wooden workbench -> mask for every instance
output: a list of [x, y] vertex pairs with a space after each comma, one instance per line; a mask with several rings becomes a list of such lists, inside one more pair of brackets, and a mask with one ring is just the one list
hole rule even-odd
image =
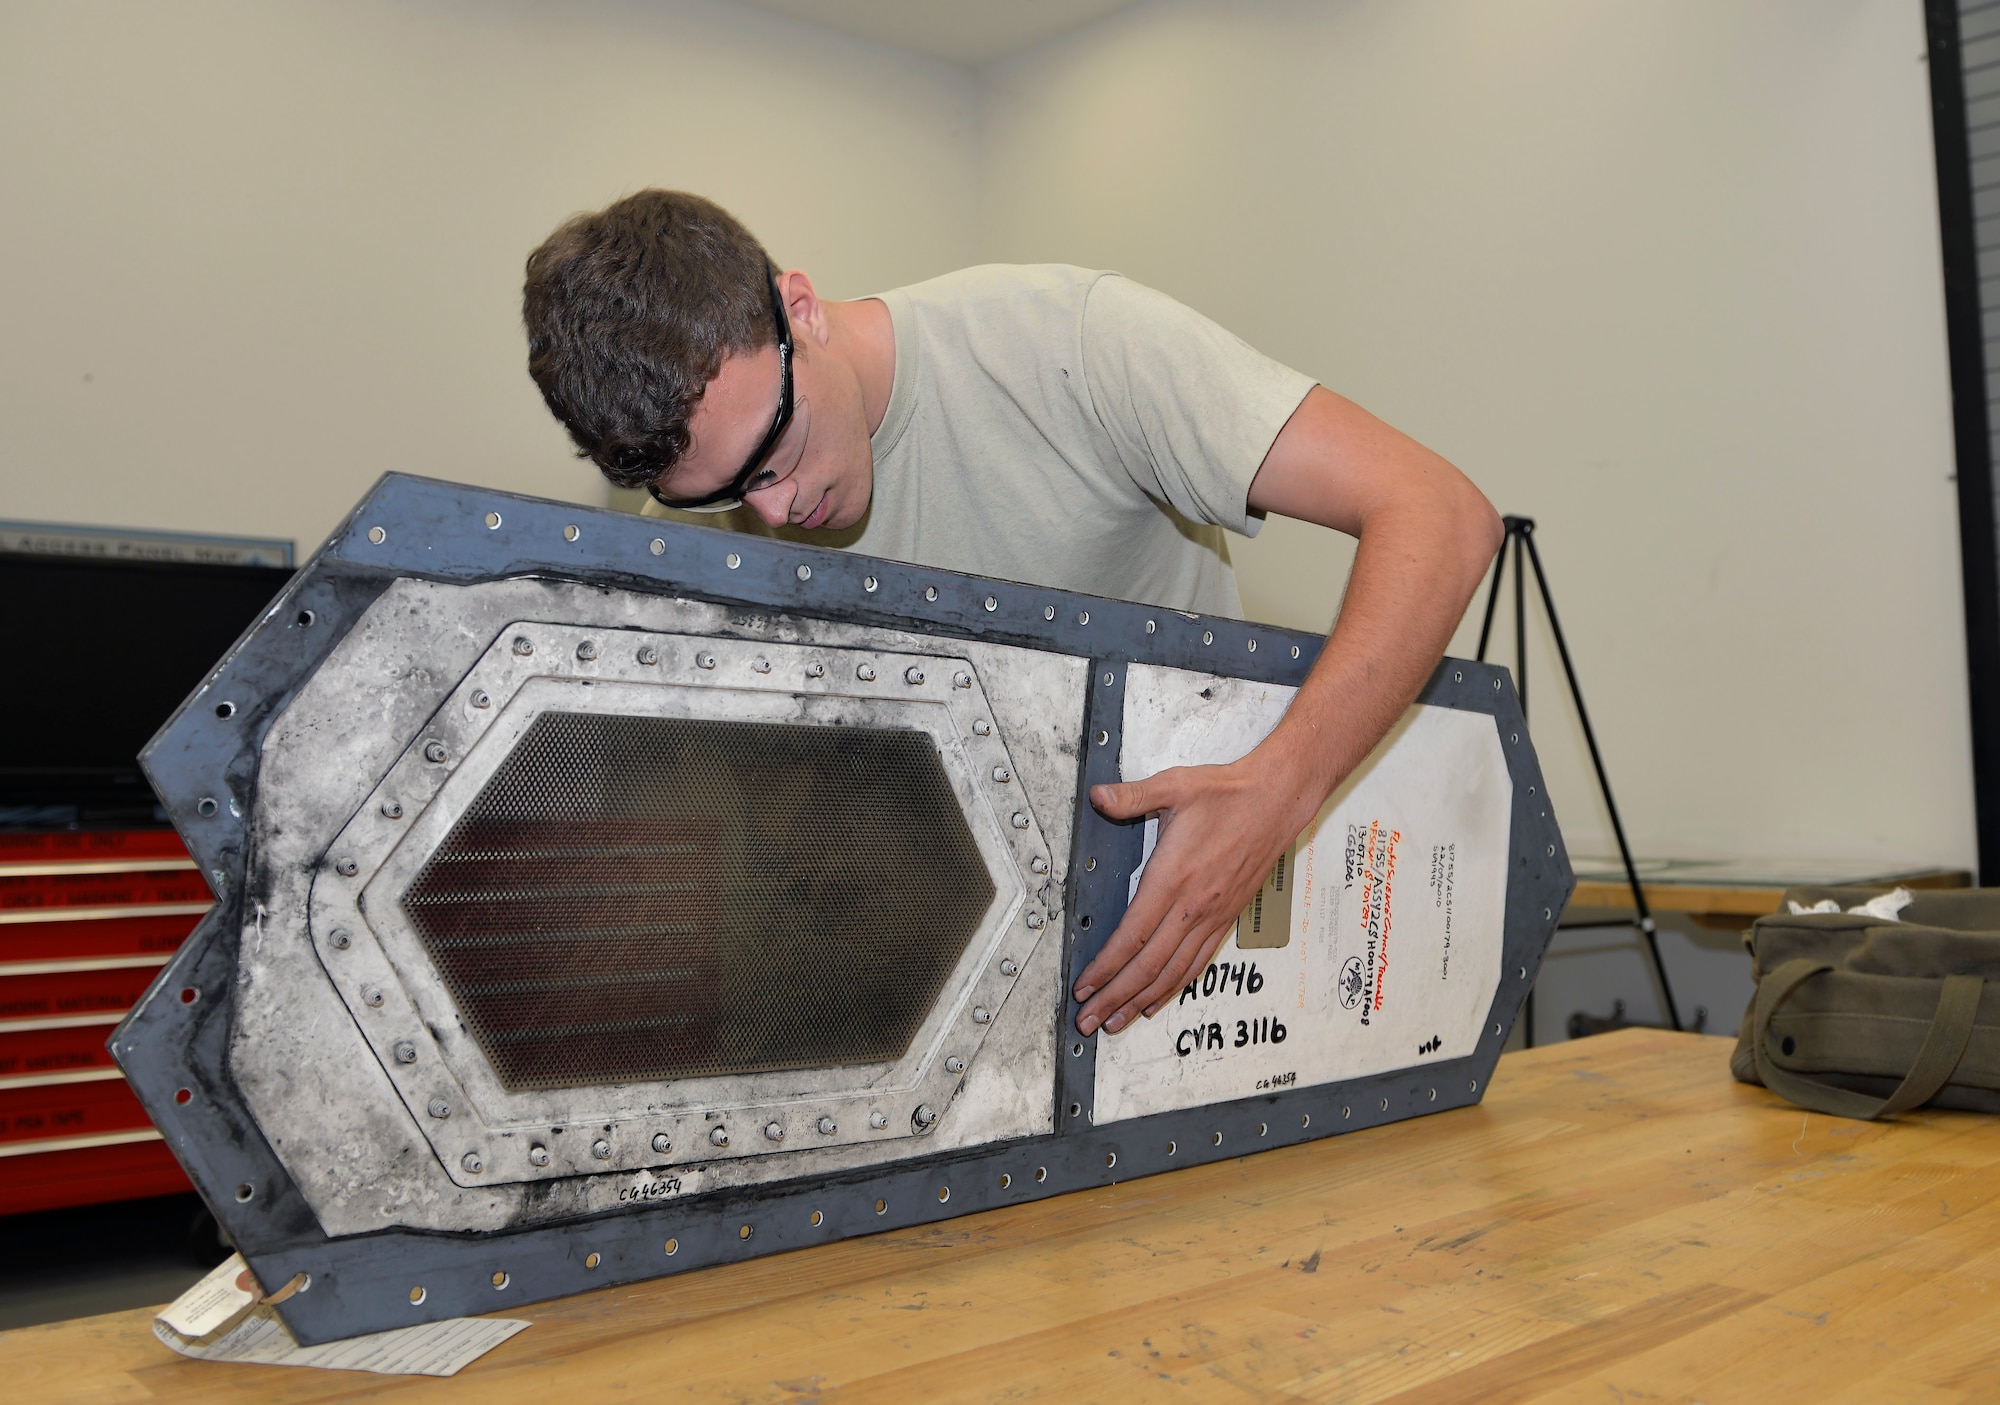
[[0, 1377], [11, 1400], [313, 1401], [371, 1396], [509, 1405], [513, 1402], [1131, 1400], [1486, 1402], [1641, 1400], [1923, 1402], [2000, 1399], [2000, 1119], [1925, 1112], [1882, 1126], [1809, 1115], [1728, 1078], [1726, 1039], [1634, 1029], [1507, 1056], [1483, 1106], [1058, 1199], [527, 1308], [535, 1325], [448, 1381], [188, 1362], [155, 1343], [144, 1311], [84, 1319], [0, 1336]]
[[[1635, 864], [1645, 900], [1652, 912], [1688, 913], [1701, 925], [1727, 930], [1747, 928], [1757, 917], [1778, 911], [1786, 890], [1799, 886], [1856, 886], [1886, 890], [1899, 884], [1910, 888], [1956, 888], [1970, 886], [1972, 876], [1967, 870], [1946, 868], [1870, 868], [1849, 862], [1639, 859]], [[1577, 882], [1570, 908], [1631, 908], [1629, 881], [1616, 858], [1574, 858]]]

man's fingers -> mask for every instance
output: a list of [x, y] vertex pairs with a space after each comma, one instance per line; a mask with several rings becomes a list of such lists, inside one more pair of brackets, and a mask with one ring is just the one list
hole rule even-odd
[[1179, 791], [1177, 772], [1180, 768], [1172, 768], [1142, 780], [1094, 785], [1089, 793], [1093, 805], [1110, 819], [1134, 819], [1160, 811], [1170, 811], [1176, 803]]
[[1122, 1030], [1150, 1006], [1162, 1006], [1185, 985], [1188, 973], [1199, 970], [1220, 941], [1219, 934], [1197, 935], [1191, 931], [1179, 943], [1153, 980], [1121, 1002], [1120, 1007], [1104, 1020], [1105, 1031], [1115, 1034]]
[[1227, 940], [1230, 929], [1226, 927], [1211, 934], [1202, 944], [1186, 968], [1176, 972], [1163, 972], [1161, 977], [1132, 1004], [1141, 1007], [1145, 1018], [1153, 1018], [1171, 1003], [1188, 981], [1206, 969], [1223, 943]]
[[1088, 1002], [1100, 988], [1113, 979], [1146, 944], [1169, 914], [1172, 904], [1164, 890], [1151, 891], [1143, 884], [1112, 935], [1074, 982], [1073, 995], [1080, 1002]]

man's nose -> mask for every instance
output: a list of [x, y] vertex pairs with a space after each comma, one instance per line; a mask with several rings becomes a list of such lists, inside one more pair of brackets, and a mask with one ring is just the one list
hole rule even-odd
[[797, 490], [792, 478], [788, 478], [745, 494], [744, 500], [767, 526], [775, 528], [783, 526], [787, 523], [792, 502]]

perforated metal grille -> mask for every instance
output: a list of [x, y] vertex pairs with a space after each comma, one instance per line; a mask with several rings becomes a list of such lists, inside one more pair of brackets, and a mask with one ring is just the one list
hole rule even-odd
[[927, 734], [909, 729], [787, 725], [549, 712], [532, 725], [406, 890], [401, 903], [504, 1087], [520, 1090], [877, 1062], [902, 1056], [997, 892]]

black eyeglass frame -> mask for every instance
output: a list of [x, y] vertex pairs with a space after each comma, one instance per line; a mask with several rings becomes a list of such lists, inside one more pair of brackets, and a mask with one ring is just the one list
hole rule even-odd
[[740, 505], [750, 485], [792, 420], [795, 407], [792, 365], [793, 342], [789, 320], [776, 281], [773, 277], [767, 281], [776, 328], [781, 371], [781, 392], [776, 414], [768, 431], [739, 474], [723, 487], [695, 499], [677, 500], [664, 495], [654, 481], [646, 484], [647, 493], [662, 506], [682, 511], [726, 511]]

